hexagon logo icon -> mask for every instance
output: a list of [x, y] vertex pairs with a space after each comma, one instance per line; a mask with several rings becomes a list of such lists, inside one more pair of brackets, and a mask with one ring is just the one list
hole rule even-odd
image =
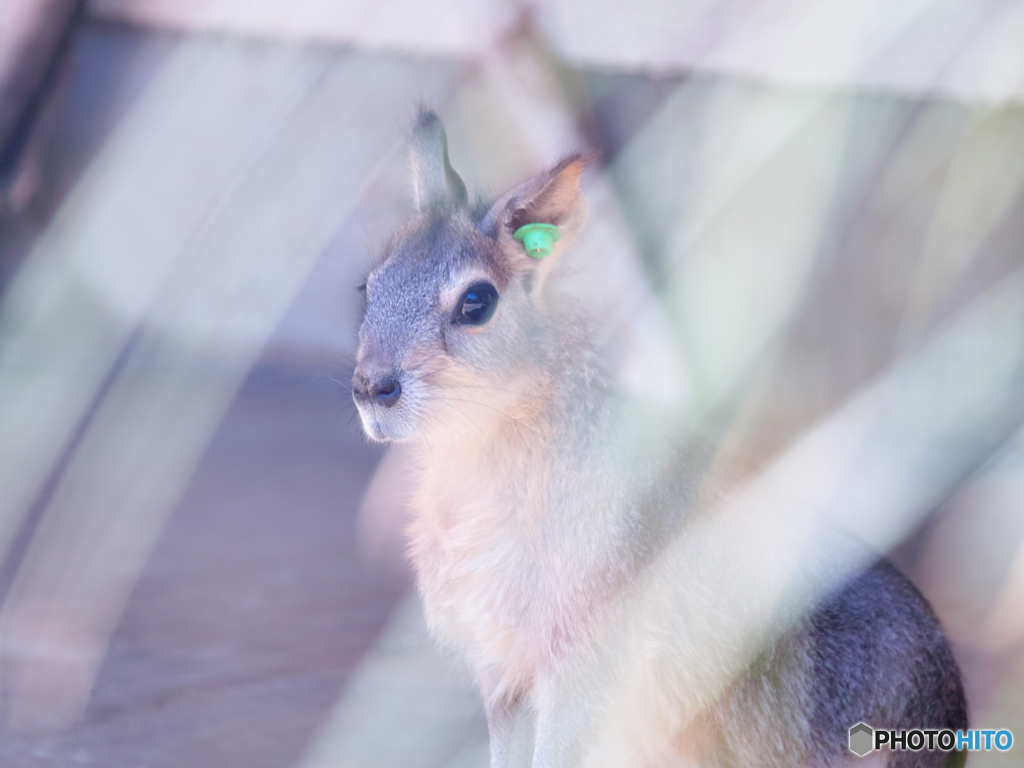
[[873, 751], [873, 729], [862, 721], [849, 728], [849, 750], [858, 756], [863, 757]]

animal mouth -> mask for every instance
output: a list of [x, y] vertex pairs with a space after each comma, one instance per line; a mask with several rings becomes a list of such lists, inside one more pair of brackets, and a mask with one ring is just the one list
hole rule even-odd
[[375, 442], [399, 442], [407, 440], [414, 436], [415, 428], [415, 420], [413, 410], [407, 402], [400, 384], [397, 380], [385, 386], [371, 398], [353, 393], [353, 399], [356, 405], [365, 435]]

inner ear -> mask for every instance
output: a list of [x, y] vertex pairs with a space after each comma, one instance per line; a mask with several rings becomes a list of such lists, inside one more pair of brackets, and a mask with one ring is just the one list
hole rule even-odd
[[519, 228], [527, 224], [534, 223], [548, 223], [557, 225], [557, 221], [548, 221], [535, 215], [526, 207], [521, 207], [513, 206], [507, 222], [506, 226], [510, 234], [514, 234]]
[[523, 225], [534, 223], [546, 223], [558, 226], [572, 211], [580, 194], [579, 179], [586, 166], [586, 160], [581, 155], [574, 155], [565, 159], [548, 172], [539, 190], [516, 205], [510, 218], [510, 226], [513, 232]]
[[572, 213], [580, 197], [579, 180], [588, 163], [588, 159], [578, 153], [566, 158], [549, 171], [520, 185], [501, 198], [484, 217], [480, 225], [483, 231], [496, 235], [498, 227], [504, 226], [511, 234], [525, 224], [546, 223], [558, 226]]

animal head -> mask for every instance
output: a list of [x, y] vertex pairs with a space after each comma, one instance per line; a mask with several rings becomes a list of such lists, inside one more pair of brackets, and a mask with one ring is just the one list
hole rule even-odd
[[[352, 389], [365, 431], [374, 440], [397, 441], [442, 434], [485, 432], [495, 420], [514, 418], [511, 412], [528, 410], [541, 399], [546, 360], [565, 309], [546, 287], [551, 269], [582, 227], [586, 209], [578, 184], [586, 159], [571, 155], [550, 170], [512, 189], [489, 207], [471, 211], [465, 186], [449, 162], [446, 134], [437, 114], [424, 109], [417, 117], [409, 142], [417, 216], [396, 234], [383, 261], [370, 274], [365, 285], [366, 307], [360, 331]], [[532, 259], [512, 234], [528, 223], [556, 224], [562, 232], [549, 257]]]

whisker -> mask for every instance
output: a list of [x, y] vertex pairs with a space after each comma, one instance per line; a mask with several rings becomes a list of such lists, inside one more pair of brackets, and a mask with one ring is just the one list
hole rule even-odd
[[430, 380], [430, 377], [438, 375], [458, 366], [458, 361], [442, 368], [435, 370], [423, 371], [422, 368], [413, 370], [413, 373], [421, 376], [425, 380]]
[[528, 393], [524, 392], [485, 385], [452, 385], [432, 384], [439, 389], [461, 389], [465, 388], [472, 389], [480, 389], [513, 394], [543, 400], [549, 399], [547, 396]]
[[465, 424], [467, 427], [471, 427], [477, 430], [481, 434], [485, 434], [485, 430], [470, 416], [452, 404], [447, 404], [448, 411], [458, 417], [461, 423]]
[[[460, 411], [459, 409], [447, 402], [438, 400], [437, 402], [443, 407], [447, 408], [454, 415], [459, 417], [463, 422], [467, 422], [478, 430], [483, 434], [484, 430], [466, 414]], [[435, 418], [433, 418], [434, 423], [441, 423], [446, 427], [451, 428], [452, 425]], [[429, 415], [427, 419], [431, 418]], [[458, 433], [458, 430], [454, 430]]]
[[423, 368], [412, 369], [410, 372], [418, 376], [425, 381], [433, 386], [444, 389], [467, 388], [485, 389], [544, 400], [548, 399], [546, 396], [525, 392], [497, 387], [489, 385], [455, 384], [442, 384], [435, 381], [431, 378], [436, 376], [460, 365], [457, 361], [451, 364], [436, 370], [424, 371]]
[[431, 402], [451, 402], [467, 403], [484, 407], [492, 410], [518, 424], [522, 425], [522, 422], [518, 419], [493, 406], [480, 402], [472, 400], [453, 398], [445, 398], [431, 397]]
[[482, 433], [484, 432], [480, 425], [476, 422], [466, 413], [455, 405], [454, 402], [446, 399], [432, 398], [429, 403], [438, 405], [444, 414], [457, 416], [462, 422], [472, 426]]

